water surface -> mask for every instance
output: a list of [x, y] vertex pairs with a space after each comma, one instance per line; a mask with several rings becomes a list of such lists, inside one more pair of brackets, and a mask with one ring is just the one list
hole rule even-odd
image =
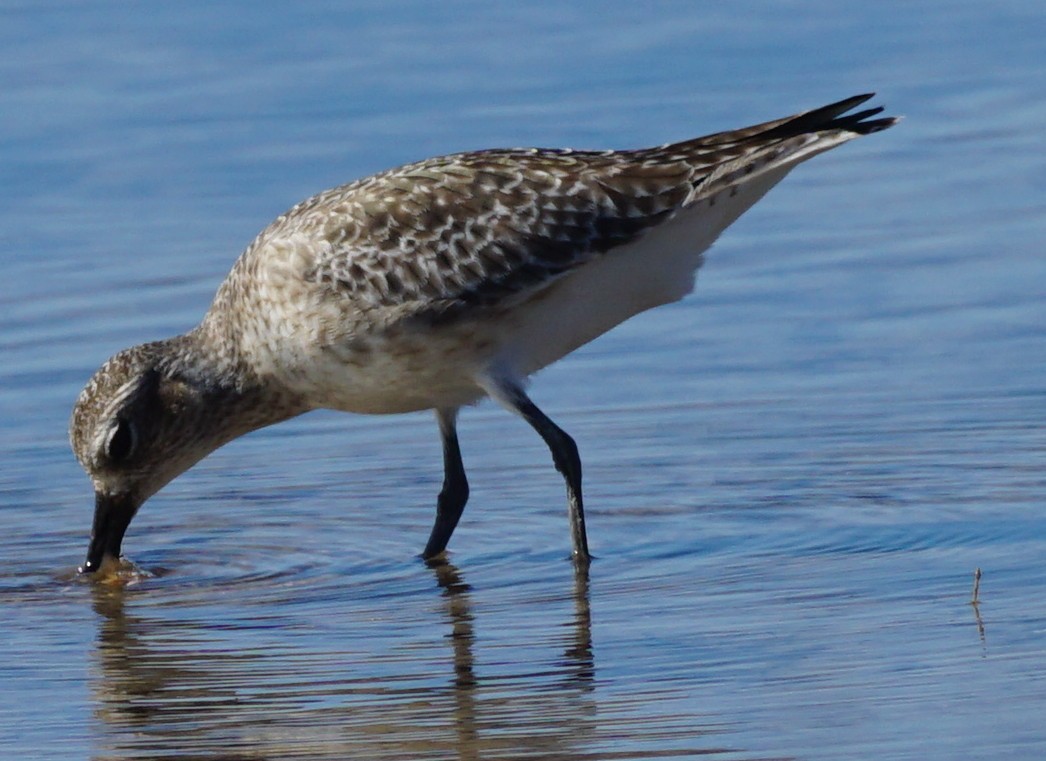
[[[1031, 759], [1046, 755], [1046, 524], [1041, 503], [1046, 483], [1046, 261], [1045, 16], [1032, 0], [977, 6], [944, 0], [869, 6], [745, 2], [710, 11], [695, 3], [458, 4], [244, 5], [7, 4], [0, 17], [0, 263], [4, 275], [0, 377], [1, 637], [0, 746], [10, 758], [368, 759], [401, 758]], [[781, 116], [873, 88], [903, 124], [803, 165], [719, 241], [690, 299], [637, 318], [537, 377], [532, 396], [578, 440], [585, 463], [590, 537], [597, 559], [586, 577], [572, 568], [562, 485], [540, 440], [521, 422], [487, 404], [464, 412], [460, 432], [473, 495], [445, 566], [418, 562], [441, 478], [438, 435], [428, 414], [376, 419], [319, 412], [231, 443], [151, 500], [133, 524], [124, 549], [144, 574], [128, 587], [93, 586], [74, 576], [90, 530], [91, 494], [65, 443], [66, 418], [83, 381], [115, 350], [191, 328], [239, 251], [274, 216], [313, 192], [398, 163], [460, 149], [513, 145], [631, 148]], [[969, 605], [974, 568], [983, 571], [979, 606]]]

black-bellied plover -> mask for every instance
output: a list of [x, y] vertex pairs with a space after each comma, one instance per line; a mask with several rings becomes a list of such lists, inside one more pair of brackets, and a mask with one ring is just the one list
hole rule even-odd
[[80, 394], [71, 417], [71, 445], [96, 490], [93, 529], [83, 571], [96, 571], [107, 557], [118, 559], [125, 531], [142, 502], [209, 453], [245, 433], [321, 407], [357, 413], [391, 413], [434, 409], [443, 445], [444, 480], [424, 558], [443, 552], [463, 511], [469, 491], [456, 433], [458, 409], [489, 396], [527, 421], [547, 444], [566, 485], [574, 558], [589, 559], [582, 501], [580, 458], [574, 441], [533, 403], [523, 388], [526, 378], [641, 311], [679, 299], [692, 290], [702, 254], [728, 226], [800, 162], [854, 138], [891, 127], [897, 119], [877, 117], [881, 107], [848, 113], [872, 96], [860, 95], [792, 117], [649, 149], [604, 152], [530, 149], [488, 150], [435, 158], [393, 169], [316, 195], [281, 215], [252, 242], [234, 265], [201, 323], [187, 334], [123, 350], [105, 363]]

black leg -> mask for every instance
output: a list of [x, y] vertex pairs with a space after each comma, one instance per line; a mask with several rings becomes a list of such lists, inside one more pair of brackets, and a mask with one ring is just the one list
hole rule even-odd
[[573, 554], [576, 561], [587, 563], [590, 559], [585, 526], [581, 484], [582, 478], [581, 462], [576, 444], [572, 438], [541, 411], [531, 400], [519, 385], [503, 380], [496, 380], [487, 389], [491, 396], [526, 420], [542, 438], [550, 449], [556, 469], [563, 475], [566, 485]]
[[436, 414], [443, 446], [444, 472], [443, 486], [437, 501], [437, 512], [434, 525], [422, 557], [428, 559], [435, 557], [444, 551], [461, 516], [469, 496], [469, 489], [460, 451], [456, 430], [457, 409], [437, 409]]

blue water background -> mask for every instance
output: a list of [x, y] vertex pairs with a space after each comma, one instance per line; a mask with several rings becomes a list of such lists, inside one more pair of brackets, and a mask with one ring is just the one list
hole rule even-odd
[[[201, 3], [11, 2], [0, 4], [0, 502], [6, 531], [0, 532], [0, 746], [10, 758], [565, 758], [1030, 759], [1046, 756], [1046, 255], [1046, 15], [1040, 2], [729, 3]], [[157, 576], [125, 589], [99, 590], [71, 578], [90, 530], [90, 488], [69, 453], [65, 430], [73, 399], [95, 368], [115, 350], [192, 328], [239, 251], [276, 215], [315, 191], [427, 155], [492, 146], [639, 147], [770, 119], [871, 89], [904, 123], [805, 164], [730, 230], [710, 253], [693, 297], [635, 319], [537, 377], [532, 396], [578, 440], [586, 466], [590, 540], [598, 557], [587, 583], [573, 577], [560, 481], [535, 435], [491, 404], [465, 412], [460, 433], [474, 492], [444, 571], [417, 562], [440, 481], [438, 441], [430, 415], [370, 418], [318, 413], [244, 438], [211, 457], [148, 503], [130, 530], [127, 554]], [[984, 569], [979, 606], [968, 605], [976, 567]]]

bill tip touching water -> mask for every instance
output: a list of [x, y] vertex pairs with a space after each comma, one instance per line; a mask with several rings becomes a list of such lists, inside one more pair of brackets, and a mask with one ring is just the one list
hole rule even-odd
[[527, 421], [544, 440], [565, 482], [573, 555], [582, 564], [589, 558], [581, 485], [581, 461], [574, 440], [538, 408], [524, 390], [527, 377], [642, 311], [677, 300], [691, 291], [704, 252], [729, 225], [798, 164], [843, 142], [891, 127], [898, 119], [880, 116], [882, 107], [854, 111], [872, 95], [861, 95], [783, 119], [648, 149], [613, 151], [500, 149], [443, 156], [392, 169], [310, 197], [273, 221], [240, 255], [200, 324], [183, 335], [126, 349], [104, 363], [77, 398], [70, 426], [72, 448], [95, 488], [94, 516], [84, 572], [93, 573], [119, 559], [127, 527], [145, 500], [228, 440], [320, 407], [374, 415], [432, 409], [443, 441], [444, 480], [424, 558], [443, 553], [470, 494], [456, 431], [458, 410], [488, 396]]

